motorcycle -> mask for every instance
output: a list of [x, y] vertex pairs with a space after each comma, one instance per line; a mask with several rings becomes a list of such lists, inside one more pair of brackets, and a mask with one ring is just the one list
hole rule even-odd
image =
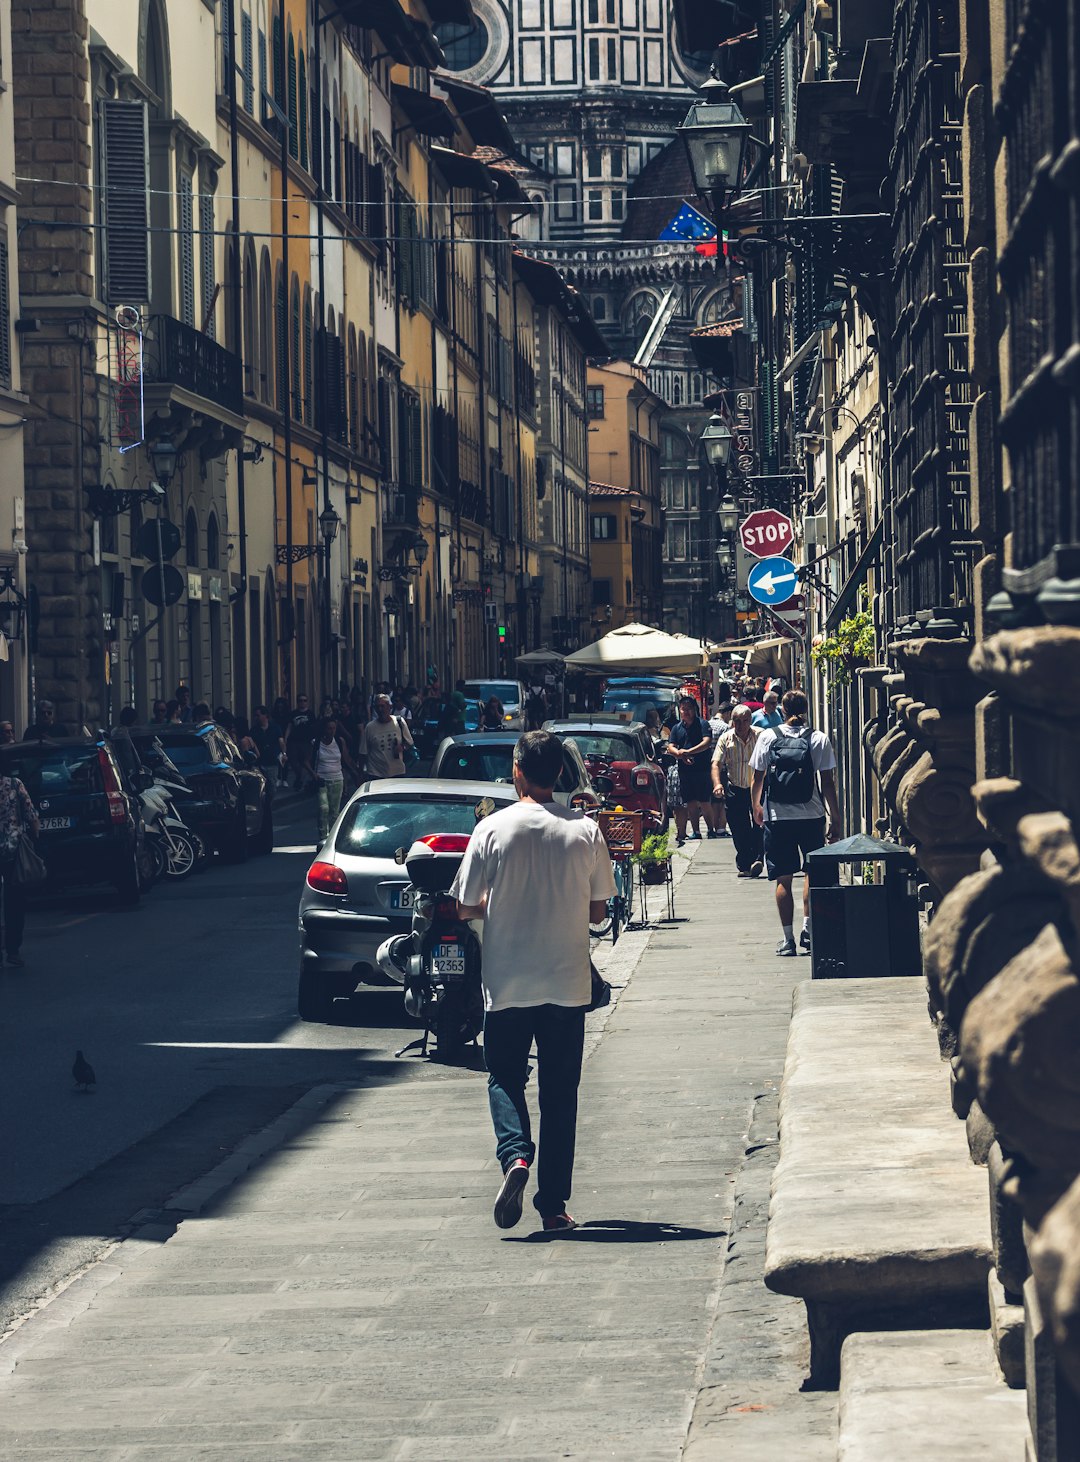
[[168, 783], [155, 778], [142, 786], [139, 793], [142, 820], [151, 854], [154, 860], [154, 880], [166, 876], [180, 880], [194, 872], [199, 862], [201, 839], [197, 839], [180, 817], [174, 804]]
[[467, 834], [431, 834], [414, 842], [408, 850], [398, 849], [397, 859], [408, 871], [412, 892], [412, 925], [410, 933], [391, 937], [378, 948], [377, 963], [387, 978], [404, 986], [404, 1002], [410, 1017], [423, 1022], [423, 1034], [396, 1053], [398, 1057], [416, 1048], [426, 1057], [430, 1040], [434, 1039], [435, 1057], [442, 1061], [453, 1061], [470, 1042], [474, 1043], [483, 1026], [484, 1008], [481, 984], [481, 941], [470, 924], [458, 918], [457, 903], [448, 895], [470, 840]]

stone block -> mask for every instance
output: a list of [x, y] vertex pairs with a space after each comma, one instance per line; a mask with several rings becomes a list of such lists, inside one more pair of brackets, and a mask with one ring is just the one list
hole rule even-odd
[[1012, 1389], [1023, 1389], [1025, 1382], [1025, 1322], [1023, 1305], [1009, 1298], [996, 1270], [992, 1269], [988, 1277], [988, 1292], [992, 1334], [996, 1357], [1006, 1383]]
[[985, 1166], [987, 1162], [989, 1151], [995, 1140], [995, 1133], [992, 1125], [976, 1101], [972, 1100], [966, 1116], [965, 1124], [969, 1150], [972, 1160], [976, 1165]]
[[995, 1142], [990, 1148], [987, 1161], [989, 1192], [991, 1233], [996, 1271], [1011, 1302], [1019, 1303], [1025, 1281], [1029, 1273], [1028, 1257], [1024, 1240], [1022, 1215], [1014, 1199], [1005, 1192], [1006, 1163], [999, 1143]]

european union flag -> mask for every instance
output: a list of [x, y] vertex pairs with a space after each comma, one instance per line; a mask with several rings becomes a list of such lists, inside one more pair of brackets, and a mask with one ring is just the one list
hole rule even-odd
[[662, 241], [681, 241], [694, 243], [715, 239], [717, 230], [712, 222], [684, 200], [678, 211], [657, 238]]

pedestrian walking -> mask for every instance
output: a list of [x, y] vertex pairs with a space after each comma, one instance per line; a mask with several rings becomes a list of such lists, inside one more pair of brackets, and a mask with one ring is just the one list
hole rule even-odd
[[168, 719], [167, 703], [164, 700], [158, 699], [153, 702], [151, 719], [149, 724], [154, 725], [162, 725], [167, 723]]
[[179, 685], [173, 695], [179, 709], [178, 722], [185, 724], [190, 723], [193, 719], [190, 688], [184, 685]]
[[740, 878], [759, 877], [763, 870], [763, 833], [753, 817], [751, 756], [760, 734], [752, 725], [752, 714], [746, 705], [738, 705], [731, 711], [731, 725], [720, 734], [713, 751], [711, 770], [714, 795], [719, 791], [723, 795], [728, 829], [734, 842], [737, 872]]
[[775, 690], [770, 689], [764, 693], [762, 708], [753, 714], [752, 725], [758, 729], [774, 729], [781, 724], [784, 718], [779, 708], [780, 697]]
[[375, 697], [375, 717], [364, 729], [360, 737], [359, 755], [366, 776], [373, 779], [404, 776], [407, 771], [405, 757], [408, 749], [414, 747], [413, 738], [406, 723], [401, 718], [393, 716], [390, 696], [384, 692]]
[[[709, 760], [712, 748], [712, 738], [707, 725], [701, 719], [697, 703], [692, 696], [682, 696], [679, 702], [679, 720], [671, 731], [666, 752], [674, 761], [677, 771], [677, 794], [674, 803], [678, 845], [686, 841], [688, 817], [692, 823], [692, 836], [701, 837], [701, 818], [705, 820], [706, 829], [711, 830], [710, 814], [711, 786]], [[669, 776], [669, 793], [672, 780]]]
[[13, 744], [15, 741], [15, 730], [12, 722], [5, 720], [0, 722], [0, 746]]
[[37, 703], [36, 716], [34, 721], [26, 730], [22, 739], [26, 741], [38, 741], [67, 736], [69, 732], [66, 726], [56, 721], [54, 703], [48, 700], [42, 700]]
[[554, 801], [553, 790], [564, 763], [559, 738], [543, 730], [522, 734], [514, 750], [513, 777], [520, 801], [480, 822], [473, 834], [452, 890], [462, 917], [484, 919], [482, 980], [485, 1005], [484, 1046], [490, 1109], [503, 1176], [493, 1214], [499, 1228], [511, 1228], [520, 1220], [524, 1191], [536, 1154], [526, 1097], [530, 1052], [535, 1040], [541, 1126], [537, 1189], [533, 1202], [547, 1233], [565, 1232], [577, 1226], [567, 1210], [571, 1192], [586, 1008], [591, 998], [589, 922], [600, 920], [616, 886], [606, 843], [595, 821]]
[[272, 720], [268, 708], [264, 705], [256, 706], [254, 723], [249, 734], [255, 749], [259, 765], [266, 777], [268, 788], [272, 789], [282, 768], [285, 757], [285, 742], [281, 726]]
[[[790, 883], [796, 871], [805, 870], [805, 856], [839, 837], [840, 815], [835, 786], [836, 757], [828, 736], [807, 726], [807, 700], [804, 692], [790, 689], [782, 700], [783, 724], [761, 732], [751, 757], [754, 820], [764, 830], [764, 854], [769, 876], [776, 884], [776, 901], [783, 934], [775, 953], [787, 957], [797, 955], [794, 933], [794, 906]], [[809, 887], [807, 879], [804, 883], [802, 928], [799, 943], [804, 952], [810, 951]]]
[[344, 769], [348, 768], [355, 777], [358, 773], [336, 719], [328, 716], [319, 722], [319, 732], [313, 740], [305, 761], [305, 769], [314, 779], [317, 792], [317, 838], [320, 845], [326, 840], [330, 827], [336, 819], [340, 808], [344, 786]]
[[18, 849], [23, 832], [28, 831], [35, 840], [39, 832], [38, 814], [23, 782], [16, 775], [0, 772], [0, 881], [3, 897], [3, 946], [7, 964], [15, 969], [25, 966], [20, 951], [23, 939], [25, 922], [25, 892], [18, 875]]
[[305, 693], [298, 693], [296, 703], [296, 707], [289, 721], [286, 733], [286, 751], [289, 768], [293, 771], [294, 785], [298, 791], [304, 784], [304, 762], [315, 728], [315, 717], [310, 708], [309, 699]]

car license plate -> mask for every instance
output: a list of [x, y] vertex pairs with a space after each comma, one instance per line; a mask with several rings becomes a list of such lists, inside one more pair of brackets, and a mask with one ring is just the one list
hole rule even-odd
[[390, 909], [395, 910], [411, 910], [413, 905], [414, 891], [411, 886], [400, 886], [390, 889]]
[[74, 825], [74, 819], [71, 817], [54, 816], [40, 819], [40, 828], [44, 831], [49, 831], [67, 829]]
[[463, 977], [465, 973], [465, 955], [463, 946], [457, 942], [437, 944], [433, 949], [432, 970], [434, 975], [444, 978]]

